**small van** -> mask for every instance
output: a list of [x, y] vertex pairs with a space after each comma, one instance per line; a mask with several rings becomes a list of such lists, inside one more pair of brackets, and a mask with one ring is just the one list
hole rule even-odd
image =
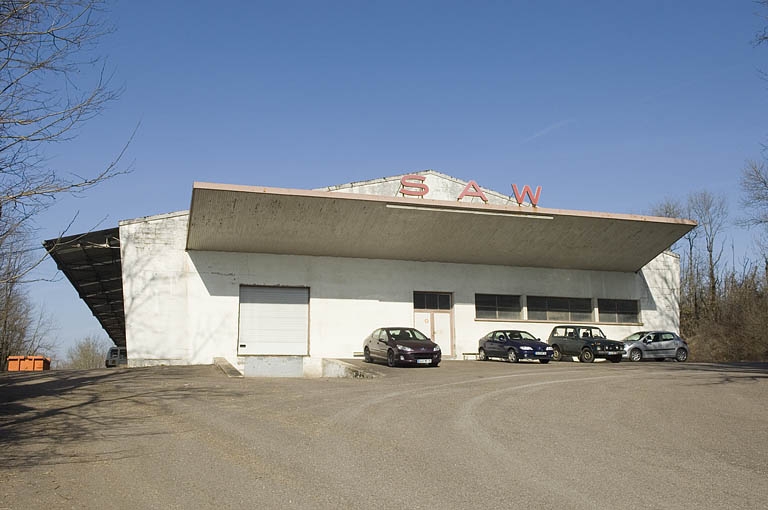
[[126, 348], [122, 347], [111, 347], [108, 352], [105, 362], [105, 366], [109, 368], [127, 365], [127, 353]]

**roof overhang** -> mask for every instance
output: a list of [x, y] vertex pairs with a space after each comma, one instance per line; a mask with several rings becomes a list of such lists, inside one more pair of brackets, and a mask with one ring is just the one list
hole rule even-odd
[[196, 182], [193, 187], [186, 249], [191, 250], [264, 253], [481, 264], [512, 266], [636, 272], [696, 226], [694, 221], [682, 219], [560, 210], [525, 206], [505, 206], [347, 193], [215, 184]]
[[118, 346], [124, 347], [126, 343], [119, 232], [118, 228], [104, 230], [43, 241], [44, 247], [56, 263], [58, 268], [67, 278], [112, 340]]

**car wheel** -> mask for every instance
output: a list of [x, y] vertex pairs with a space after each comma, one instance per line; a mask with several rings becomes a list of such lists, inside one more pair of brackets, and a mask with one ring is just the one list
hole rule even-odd
[[477, 359], [480, 361], [487, 361], [488, 359], [484, 350], [483, 348], [479, 349]]
[[634, 348], [629, 352], [629, 357], [630, 361], [637, 362], [641, 361], [642, 357], [642, 353], [640, 349], [636, 348]]
[[512, 363], [517, 363], [519, 360], [518, 356], [515, 350], [513, 349], [509, 349], [508, 354], [508, 361]]
[[364, 352], [364, 361], [367, 363], [372, 363], [373, 361], [370, 355], [370, 352], [368, 347], [365, 347]]
[[594, 360], [594, 356], [591, 350], [587, 348], [583, 349], [579, 357], [580, 362], [587, 363], [592, 363]]
[[396, 365], [396, 361], [394, 351], [390, 350], [389, 349], [387, 356], [387, 365], [390, 367], [395, 367]]
[[687, 360], [688, 354], [686, 350], [682, 348], [680, 348], [676, 351], [675, 360], [679, 362], [684, 362]]
[[545, 364], [549, 363], [550, 360], [548, 359], [539, 359], [540, 363]]
[[562, 359], [562, 354], [558, 346], [553, 346], [553, 354], [552, 359], [555, 361], [561, 361]]

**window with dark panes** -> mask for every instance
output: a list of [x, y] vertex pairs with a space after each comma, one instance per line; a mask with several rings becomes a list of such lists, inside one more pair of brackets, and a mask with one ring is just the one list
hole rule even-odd
[[528, 320], [547, 320], [547, 297], [532, 296], [527, 297]]
[[414, 292], [413, 297], [414, 309], [423, 310], [451, 310], [451, 294], [447, 293], [419, 292]]
[[570, 315], [570, 320], [584, 322], [588, 322], [593, 320], [593, 316], [592, 303], [590, 298], [584, 298], [580, 299], [569, 299]]
[[590, 298], [573, 298], [538, 296], [529, 296], [527, 301], [528, 303], [528, 320], [557, 321], [567, 321], [588, 322], [593, 320], [593, 316]]
[[598, 306], [599, 318], [601, 322], [618, 323], [639, 323], [639, 310], [638, 301], [634, 300], [602, 299], [598, 299]]
[[520, 320], [522, 317], [520, 295], [475, 294], [476, 318], [483, 319]]

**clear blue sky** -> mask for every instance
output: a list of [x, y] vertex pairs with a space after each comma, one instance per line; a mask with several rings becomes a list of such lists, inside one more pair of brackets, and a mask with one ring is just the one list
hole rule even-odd
[[[758, 17], [760, 7], [750, 0], [690, 1], [515, 1], [435, 2], [233, 1], [224, 3], [192, 1], [120, 1], [108, 15], [118, 29], [99, 46], [115, 71], [114, 83], [126, 87], [121, 99], [79, 131], [77, 140], [49, 147], [50, 164], [64, 172], [93, 174], [112, 160], [140, 121], [141, 125], [125, 159], [133, 162], [133, 172], [100, 186], [81, 198], [61, 197], [40, 220], [40, 240], [53, 237], [77, 214], [70, 233], [117, 226], [118, 220], [188, 209], [193, 180], [306, 189], [392, 175], [430, 168], [511, 195], [511, 184], [542, 186], [541, 207], [642, 214], [662, 198], [705, 189], [727, 197], [733, 219], [740, 215], [738, 177], [746, 159], [760, 157], [761, 143], [768, 143], [768, 83], [758, 72], [768, 70], [768, 46], [753, 48], [754, 35], [767, 22]], [[88, 334], [106, 335], [62, 275], [57, 283], [34, 283], [31, 297], [55, 318], [61, 349]], [[730, 226], [737, 260], [750, 256], [749, 234]], [[47, 260], [39, 269], [40, 277], [55, 278], [55, 265]]]

